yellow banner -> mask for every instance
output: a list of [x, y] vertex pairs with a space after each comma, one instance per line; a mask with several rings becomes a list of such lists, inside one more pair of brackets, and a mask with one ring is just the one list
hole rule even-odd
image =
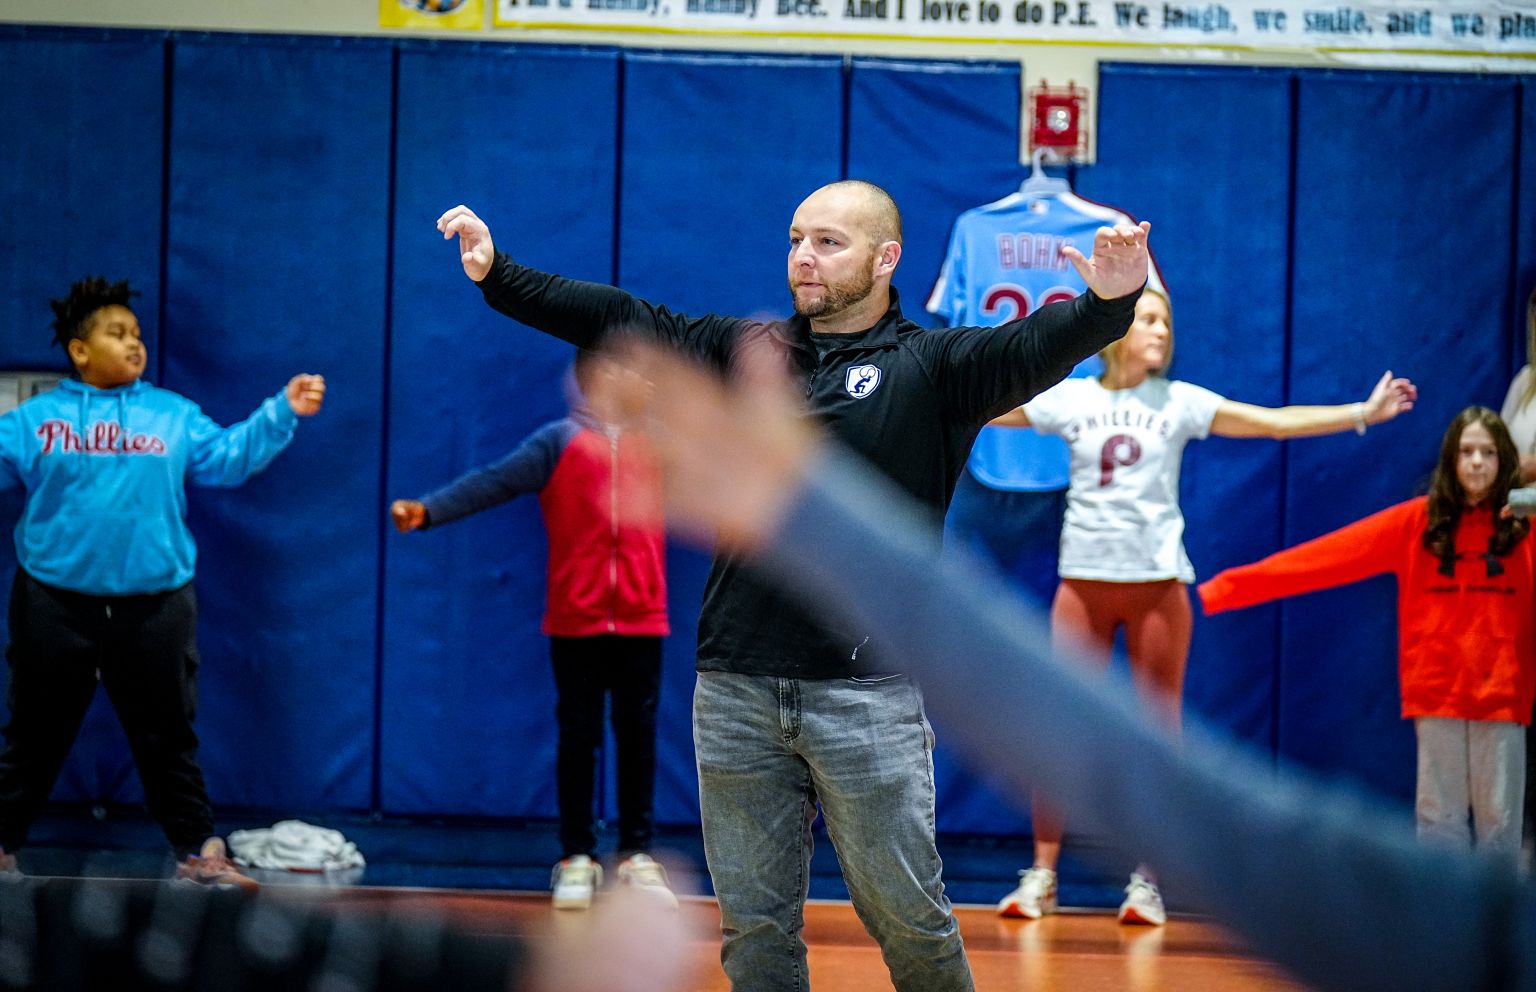
[[485, 26], [484, 0], [379, 0], [379, 23], [381, 27], [404, 28], [421, 28], [443, 30], [481, 30]]
[[887, 0], [496, 0], [494, 26], [539, 29], [655, 32], [783, 39], [787, 37], [1138, 46], [1370, 55], [1384, 65], [1416, 66], [1439, 56], [1499, 56], [1536, 61], [1536, 0], [1426, 0], [1416, 8], [1413, 0]]

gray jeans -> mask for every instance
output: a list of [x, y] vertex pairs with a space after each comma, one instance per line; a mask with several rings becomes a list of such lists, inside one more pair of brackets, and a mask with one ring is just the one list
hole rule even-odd
[[1464, 849], [1472, 846], [1474, 831], [1478, 848], [1484, 853], [1516, 863], [1521, 846], [1525, 764], [1525, 727], [1510, 722], [1421, 717], [1415, 719], [1418, 757], [1416, 808], [1417, 833], [1420, 839], [1433, 844]]
[[694, 700], [694, 727], [706, 858], [722, 914], [722, 963], [735, 992], [800, 992], [809, 988], [805, 945], [801, 937], [812, 847], [811, 825], [819, 804], [854, 906], [867, 931], [878, 942], [897, 992], [970, 992], [974, 986], [955, 917], [943, 889], [935, 836], [933, 738], [916, 685], [902, 675], [876, 680], [804, 680], [705, 672], [698, 676]]

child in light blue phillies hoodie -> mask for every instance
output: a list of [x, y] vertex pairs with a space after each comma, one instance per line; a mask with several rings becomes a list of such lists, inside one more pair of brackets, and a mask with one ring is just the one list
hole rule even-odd
[[53, 787], [100, 679], [128, 738], [150, 809], [176, 852], [176, 877], [223, 885], [255, 886], [232, 866], [214, 829], [193, 728], [196, 682], [195, 544], [185, 522], [186, 484], [234, 487], [266, 467], [291, 441], [298, 417], [319, 412], [326, 386], [319, 375], [297, 375], [244, 421], [226, 429], [211, 420], [189, 399], [141, 381], [147, 357], [127, 283], [88, 278], [75, 283], [65, 299], [52, 301], [55, 334], [77, 375], [0, 417], [0, 488], [23, 487], [27, 499], [14, 535], [18, 562], [9, 607], [10, 719], [0, 757], [0, 874], [16, 872], [15, 854]]

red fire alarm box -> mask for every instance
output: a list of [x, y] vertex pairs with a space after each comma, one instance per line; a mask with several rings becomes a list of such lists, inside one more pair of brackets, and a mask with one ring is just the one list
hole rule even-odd
[[1042, 148], [1053, 150], [1060, 160], [1080, 160], [1085, 157], [1087, 145], [1087, 130], [1084, 121], [1084, 110], [1088, 92], [1071, 81], [1064, 87], [1052, 87], [1043, 80], [1040, 85], [1027, 91], [1030, 110], [1030, 151]]

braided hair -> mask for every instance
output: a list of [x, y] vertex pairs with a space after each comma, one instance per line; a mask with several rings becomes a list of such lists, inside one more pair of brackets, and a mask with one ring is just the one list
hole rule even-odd
[[87, 336], [90, 317], [99, 309], [112, 305], [129, 306], [130, 298], [140, 294], [130, 288], [127, 279], [112, 284], [102, 277], [88, 276], [75, 282], [64, 299], [49, 301], [55, 315], [53, 323], [55, 342], [67, 351], [69, 341], [77, 339], [83, 340]]

